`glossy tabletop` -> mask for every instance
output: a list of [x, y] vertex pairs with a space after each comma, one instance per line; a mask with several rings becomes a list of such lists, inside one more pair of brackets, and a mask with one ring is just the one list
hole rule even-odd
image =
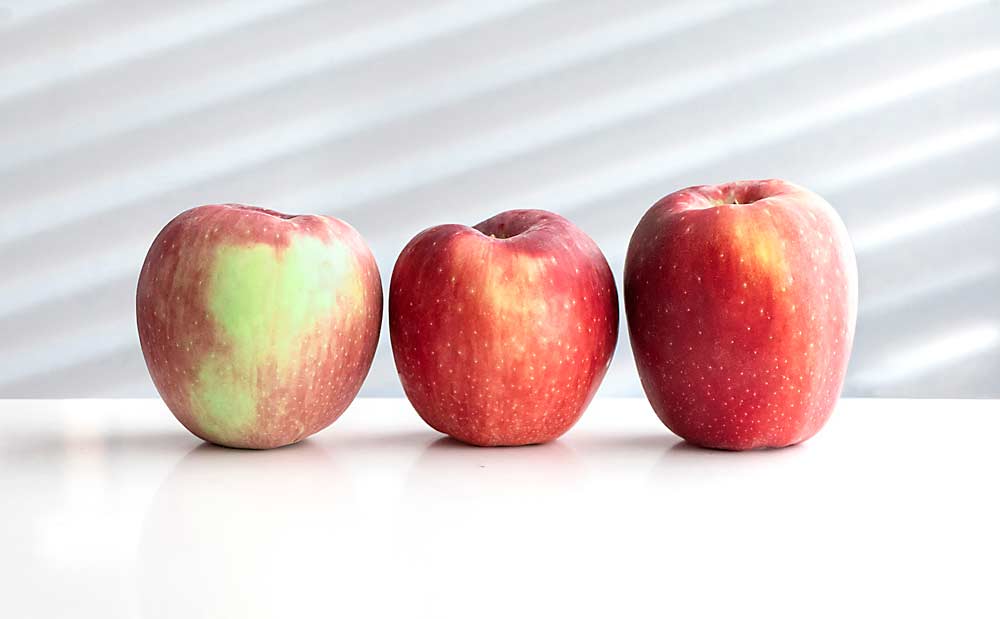
[[230, 450], [201, 443], [179, 426], [161, 402], [152, 400], [0, 401], [0, 603], [4, 617], [643, 617], [729, 615], [802, 616], [998, 616], [1000, 571], [1000, 401], [843, 400], [826, 428], [806, 445], [780, 450], [733, 453], [700, 450], [682, 442], [659, 423], [645, 400], [596, 400], [577, 426], [555, 444], [520, 448], [473, 449], [442, 437], [424, 425], [405, 400], [357, 400], [335, 425], [296, 446], [265, 452]]

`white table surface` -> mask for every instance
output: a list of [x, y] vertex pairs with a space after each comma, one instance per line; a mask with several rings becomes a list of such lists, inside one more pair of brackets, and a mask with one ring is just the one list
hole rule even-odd
[[158, 400], [0, 401], [0, 615], [7, 617], [414, 617], [682, 617], [725, 614], [777, 616], [997, 616], [1000, 606], [1000, 401], [843, 400], [828, 426], [808, 444], [783, 450], [733, 453], [700, 450], [681, 442], [661, 425], [644, 400], [598, 400], [564, 439], [541, 447], [482, 449], [456, 444], [425, 427], [405, 400], [358, 400], [336, 424], [300, 445], [267, 452], [235, 451], [203, 444], [184, 430]]

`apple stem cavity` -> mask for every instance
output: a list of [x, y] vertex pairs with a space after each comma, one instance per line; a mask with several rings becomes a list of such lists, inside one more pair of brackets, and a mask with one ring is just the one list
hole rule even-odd
[[299, 217], [299, 215], [287, 214], [265, 208], [253, 206], [234, 204], [227, 205], [227, 207], [231, 209], [251, 212], [255, 212], [270, 216], [278, 219], [289, 220]]

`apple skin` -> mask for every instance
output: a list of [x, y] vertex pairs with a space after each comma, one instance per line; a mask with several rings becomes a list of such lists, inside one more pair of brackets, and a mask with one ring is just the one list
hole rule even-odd
[[662, 198], [646, 212], [632, 235], [625, 263], [624, 298], [631, 342], [642, 385], [655, 412], [668, 428], [691, 443], [716, 449], [737, 450], [794, 445], [814, 436], [830, 417], [842, 388], [853, 341], [857, 311], [857, 266], [846, 228], [832, 207], [816, 194], [784, 180], [761, 180], [686, 188]]
[[430, 426], [461, 441], [478, 446], [508, 446], [543, 443], [561, 436], [579, 419], [607, 371], [617, 341], [618, 325], [617, 292], [612, 271], [596, 243], [564, 217], [541, 210], [515, 210], [502, 213], [473, 226], [443, 225], [424, 230], [405, 247], [395, 265], [390, 285], [389, 328], [395, 362], [405, 393], [418, 413]]
[[244, 205], [205, 205], [180, 214], [161, 231], [148, 252], [138, 281], [136, 310], [140, 343], [152, 380], [169, 409], [188, 430], [204, 440], [229, 447], [263, 449], [292, 444], [328, 426], [337, 419], [355, 397], [371, 365], [380, 332], [383, 292], [375, 260], [361, 236], [350, 225], [329, 216], [292, 216]]

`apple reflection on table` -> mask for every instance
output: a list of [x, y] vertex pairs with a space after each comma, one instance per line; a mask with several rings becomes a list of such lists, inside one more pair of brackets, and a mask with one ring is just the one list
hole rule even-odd
[[242, 451], [202, 443], [181, 459], [158, 490], [144, 522], [139, 549], [139, 581], [143, 611], [147, 617], [286, 616], [290, 612], [319, 608], [323, 598], [336, 590], [337, 595], [361, 595], [369, 566], [343, 562], [343, 556], [363, 557], [349, 523], [358, 517], [354, 492], [333, 451], [311, 440], [271, 451]]

